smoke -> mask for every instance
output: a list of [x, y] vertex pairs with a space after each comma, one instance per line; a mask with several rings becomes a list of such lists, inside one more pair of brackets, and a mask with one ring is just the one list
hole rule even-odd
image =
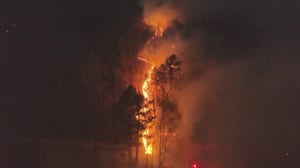
[[[274, 149], [278, 150], [276, 155], [289, 150], [287, 144], [291, 145], [300, 139], [296, 134], [296, 130], [300, 128], [296, 125], [296, 121], [292, 119], [299, 107], [296, 102], [299, 97], [299, 77], [297, 80], [297, 72], [299, 69], [296, 64], [290, 62], [285, 59], [279, 59], [272, 61], [261, 62], [263, 60], [257, 59], [252, 59], [233, 61], [232, 63], [209, 69], [202, 75], [189, 84], [181, 91], [179, 104], [180, 110], [183, 114], [182, 131], [185, 137], [191, 137], [191, 135], [200, 136], [199, 144], [204, 137], [204, 143], [213, 144], [219, 150], [210, 149], [206, 145], [207, 158], [207, 162], [217, 163], [214, 157], [218, 152], [221, 156], [218, 161], [223, 163], [223, 167], [254, 166], [256, 161], [259, 166], [265, 160], [271, 161], [269, 150]], [[197, 125], [203, 129], [198, 130], [194, 128]], [[258, 155], [264, 159], [257, 158], [256, 155]], [[256, 154], [260, 151], [264, 153]], [[201, 157], [200, 153], [193, 153], [197, 154]]]
[[165, 62], [166, 58], [170, 56], [172, 54], [178, 54], [178, 55], [184, 52], [183, 49], [187, 47], [185, 47], [186, 44], [179, 35], [174, 34], [174, 35], [169, 36], [167, 35], [163, 37], [158, 37], [154, 39], [139, 53], [140, 57], [144, 58], [154, 64], [159, 65]]
[[[297, 9], [293, 4], [282, 4], [277, 2], [272, 5], [280, 8], [280, 12], [268, 6], [266, 1], [254, 1], [243, 3], [236, 1], [162, 1], [155, 3], [144, 2], [144, 19], [145, 23], [154, 27], [161, 25], [168, 25], [165, 36], [157, 40], [147, 49], [140, 54], [152, 59], [151, 53], [156, 52], [162, 59], [172, 54], [176, 54], [183, 59], [183, 66], [184, 76], [181, 89], [177, 93], [179, 110], [182, 115], [178, 135], [178, 144], [180, 152], [176, 153], [176, 158], [182, 162], [189, 162], [196, 159], [206, 164], [209, 168], [224, 167], [271, 167], [275, 165], [288, 165], [296, 168], [296, 156], [299, 152], [297, 143], [300, 139], [297, 133], [298, 127], [296, 118], [299, 107], [298, 102], [300, 90], [298, 73], [299, 69], [297, 56], [300, 52], [297, 46], [298, 40], [293, 34], [298, 33], [299, 24], [291, 18]], [[163, 19], [165, 24], [154, 24], [161, 14], [168, 17]], [[288, 158], [283, 154], [289, 152], [295, 155]], [[176, 19], [181, 24], [172, 24]], [[151, 12], [157, 13], [155, 17], [151, 16]], [[154, 62], [159, 62], [163, 61], [153, 58]]]
[[143, 3], [144, 13], [143, 11], [143, 16], [145, 24], [149, 25], [155, 33], [155, 35], [159, 36], [163, 35], [165, 30], [172, 25], [173, 22], [180, 19], [180, 15], [181, 15], [179, 10], [175, 8], [175, 6], [171, 3], [166, 2], [162, 1], [146, 1]]

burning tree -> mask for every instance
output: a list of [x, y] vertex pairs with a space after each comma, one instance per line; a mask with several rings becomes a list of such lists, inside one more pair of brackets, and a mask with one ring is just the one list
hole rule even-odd
[[[180, 68], [181, 62], [174, 53], [166, 59], [165, 62], [158, 67], [153, 63], [150, 68], [147, 72], [147, 77], [142, 86], [142, 91], [144, 99], [143, 107], [140, 110], [138, 114], [137, 112], [136, 118], [139, 122], [142, 128], [140, 129], [146, 156], [146, 168], [148, 165], [148, 155], [152, 155], [153, 159], [153, 143], [156, 139], [159, 144], [157, 147], [158, 164], [160, 167], [163, 166], [167, 154], [175, 138], [176, 125], [181, 116], [177, 109], [176, 101], [173, 95], [172, 97], [172, 90], [174, 81], [181, 78], [181, 73]], [[155, 117], [158, 119], [154, 121]]]
[[[122, 145], [127, 145], [129, 148], [129, 161], [132, 162], [132, 147], [136, 142], [136, 165], [138, 161], [138, 157], [139, 139], [141, 137], [146, 137], [145, 133], [146, 125], [152, 122], [155, 117], [152, 112], [151, 108], [147, 108], [154, 102], [150, 101], [145, 101], [146, 99], [145, 97], [138, 93], [135, 87], [131, 85], [129, 85], [120, 97], [116, 105], [113, 119], [113, 123], [115, 135], [115, 142]], [[151, 138], [148, 134], [146, 138]]]
[[174, 86], [174, 81], [180, 79], [182, 74], [180, 70], [180, 66], [182, 62], [178, 60], [177, 56], [173, 54], [167, 58], [165, 62], [156, 69], [155, 70], [153, 76], [153, 82], [155, 86], [156, 100], [157, 106], [160, 113], [158, 124], [159, 140], [159, 167], [162, 167], [166, 159], [169, 150], [175, 139], [175, 132], [177, 125], [178, 121], [181, 117], [180, 113], [178, 112], [176, 102], [172, 94], [172, 90]]

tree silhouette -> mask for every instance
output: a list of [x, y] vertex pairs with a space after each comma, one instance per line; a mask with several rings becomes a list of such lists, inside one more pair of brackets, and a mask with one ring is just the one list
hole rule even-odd
[[155, 101], [157, 105], [158, 110], [160, 111], [160, 115], [158, 123], [158, 127], [160, 140], [159, 147], [159, 167], [163, 167], [165, 161], [169, 150], [174, 141], [174, 135], [177, 125], [177, 124], [181, 117], [180, 113], [177, 109], [177, 105], [174, 97], [172, 97], [172, 90], [175, 81], [181, 78], [182, 73], [181, 72], [180, 66], [182, 62], [179, 60], [177, 56], [173, 54], [169, 56], [163, 64], [156, 68], [153, 75], [153, 79], [155, 87]]
[[132, 142], [132, 138], [135, 136], [137, 127], [138, 127], [139, 123], [136, 117], [142, 107], [143, 101], [143, 96], [137, 92], [135, 87], [131, 85], [129, 85], [120, 97], [115, 107], [113, 118], [113, 122], [115, 137], [115, 141], [118, 143], [125, 144], [129, 144]]
[[113, 116], [114, 142], [121, 145], [125, 145], [128, 147], [129, 155], [129, 162], [132, 163], [132, 147], [135, 141], [136, 143], [137, 141], [136, 148], [137, 150], [136, 155], [136, 159], [138, 159], [138, 148], [139, 130], [140, 130], [142, 126], [137, 117], [142, 107], [144, 99], [142, 95], [137, 92], [135, 87], [131, 85], [129, 85], [125, 90], [121, 96], [116, 104]]

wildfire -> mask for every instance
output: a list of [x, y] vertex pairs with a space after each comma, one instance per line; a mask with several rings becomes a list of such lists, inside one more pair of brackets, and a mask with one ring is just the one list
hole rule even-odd
[[168, 4], [164, 4], [160, 6], [155, 6], [154, 4], [150, 3], [145, 5], [144, 16], [144, 21], [147, 25], [151, 26], [154, 31], [155, 36], [163, 36], [164, 33], [167, 28], [171, 25], [173, 21], [177, 19], [178, 15], [178, 11], [177, 13], [174, 8]]
[[169, 25], [170, 24], [168, 20], [166, 20], [168, 19], [161, 16], [159, 15], [161, 14], [156, 14], [158, 15], [154, 15], [153, 18], [149, 18], [149, 21], [148, 19], [147, 24], [152, 25], [152, 27], [154, 31], [155, 36], [163, 36], [164, 33], [166, 29]]
[[[142, 86], [142, 92], [145, 99], [145, 104], [149, 102], [152, 98], [149, 93], [150, 89], [150, 87], [149, 89], [152, 80], [152, 76], [155, 66], [156, 65], [152, 65], [150, 69], [149, 69], [147, 73], [147, 77]], [[152, 154], [152, 147], [153, 145], [150, 139], [150, 132], [149, 128], [146, 128], [142, 135], [142, 139], [145, 151], [145, 154]], [[151, 110], [149, 106], [144, 106], [142, 109], [143, 112], [147, 112]]]
[[142, 136], [143, 134], [142, 139], [145, 150], [145, 154], [147, 154], [151, 155], [152, 153], [152, 142], [151, 144], [149, 137], [148, 139], [149, 135], [149, 130], [147, 129], [143, 132]]
[[153, 71], [155, 66], [153, 64], [149, 70], [148, 70], [147, 74], [147, 78], [144, 82], [142, 88], [143, 95], [145, 99], [145, 101], [149, 101], [150, 99], [149, 92], [148, 94], [149, 90], [149, 87], [151, 83]]
[[[158, 57], [157, 53], [151, 52], [147, 54], [144, 53], [151, 50], [149, 48], [150, 44], [156, 37], [160, 37], [164, 35], [164, 33], [169, 26], [171, 26], [172, 22], [176, 20], [178, 16], [178, 14], [172, 6], [165, 4], [158, 6], [154, 3], [146, 3], [144, 7], [144, 22], [152, 28], [154, 35], [151, 39], [148, 40], [142, 53], [145, 54], [148, 59], [150, 55], [152, 59]], [[147, 72], [147, 77], [142, 85], [142, 93], [144, 97], [144, 102], [145, 106], [141, 110], [141, 112], [146, 114], [151, 116], [149, 117], [155, 117], [153, 113], [154, 110], [153, 105], [154, 104], [150, 105], [154, 98], [151, 91], [152, 87], [151, 88], [152, 78], [155, 68], [155, 64], [151, 62], [157, 63], [156, 61], [145, 59], [138, 57], [138, 59], [151, 65], [150, 69]], [[142, 140], [145, 151], [145, 154], [150, 155], [153, 153], [153, 135], [156, 127], [150, 124], [154, 124], [156, 123], [145, 124], [145, 129], [142, 134]], [[143, 116], [137, 116], [138, 121], [143, 121], [147, 117]]]

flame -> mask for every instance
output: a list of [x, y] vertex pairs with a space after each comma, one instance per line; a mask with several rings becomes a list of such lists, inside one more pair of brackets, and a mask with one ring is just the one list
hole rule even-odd
[[[178, 15], [173, 7], [167, 4], [162, 4], [164, 5], [157, 6], [151, 3], [146, 3], [144, 10], [144, 21], [147, 25], [151, 27], [154, 32], [154, 36], [148, 40], [143, 51], [141, 52], [144, 57], [145, 55], [147, 59], [142, 58], [138, 56], [138, 59], [146, 63], [151, 65], [150, 69], [147, 70], [147, 77], [142, 85], [142, 93], [144, 97], [144, 104], [148, 104], [154, 99], [151, 90], [152, 78], [155, 68], [155, 63], [157, 63], [157, 60], [152, 60], [154, 55], [159, 58], [162, 55], [151, 51], [150, 43], [157, 37], [163, 36], [167, 28], [177, 19]], [[142, 134], [142, 140], [145, 151], [145, 154], [149, 155], [153, 155], [153, 134], [155, 131], [151, 125], [145, 125], [145, 129]], [[145, 105], [141, 110], [141, 112], [150, 113], [154, 111], [153, 106]], [[143, 116], [136, 116], [137, 120], [143, 122], [143, 120], [148, 119]], [[152, 57], [151, 61], [147, 60]], [[173, 49], [176, 46], [172, 46]], [[152, 115], [154, 114], [149, 114]], [[154, 124], [156, 123], [151, 123]]]
[[[152, 80], [152, 76], [155, 66], [156, 65], [152, 65], [150, 69], [147, 72], [147, 77], [145, 81], [143, 83], [142, 88], [142, 92], [145, 99], [145, 103], [149, 102], [152, 98], [150, 94], [149, 95], [150, 85]], [[152, 144], [150, 136], [151, 135], [150, 132], [149, 128], [146, 128], [142, 135], [142, 139], [145, 151], [145, 154], [147, 154], [151, 155], [152, 153], [153, 144]], [[141, 111], [146, 112], [150, 110], [150, 107], [148, 106], [144, 106]]]
[[149, 89], [150, 83], [151, 85], [153, 71], [155, 67], [153, 64], [149, 70], [148, 70], [147, 74], [147, 78], [144, 82], [142, 88], [143, 95], [145, 99], [145, 101], [149, 101], [150, 99], [150, 97], [148, 91], [149, 93]]
[[151, 144], [149, 137], [148, 139], [149, 135], [149, 129], [146, 129], [143, 133], [142, 139], [145, 150], [145, 154], [147, 154], [151, 155], [152, 153], [152, 148], [153, 150], [152, 146], [152, 142]]

